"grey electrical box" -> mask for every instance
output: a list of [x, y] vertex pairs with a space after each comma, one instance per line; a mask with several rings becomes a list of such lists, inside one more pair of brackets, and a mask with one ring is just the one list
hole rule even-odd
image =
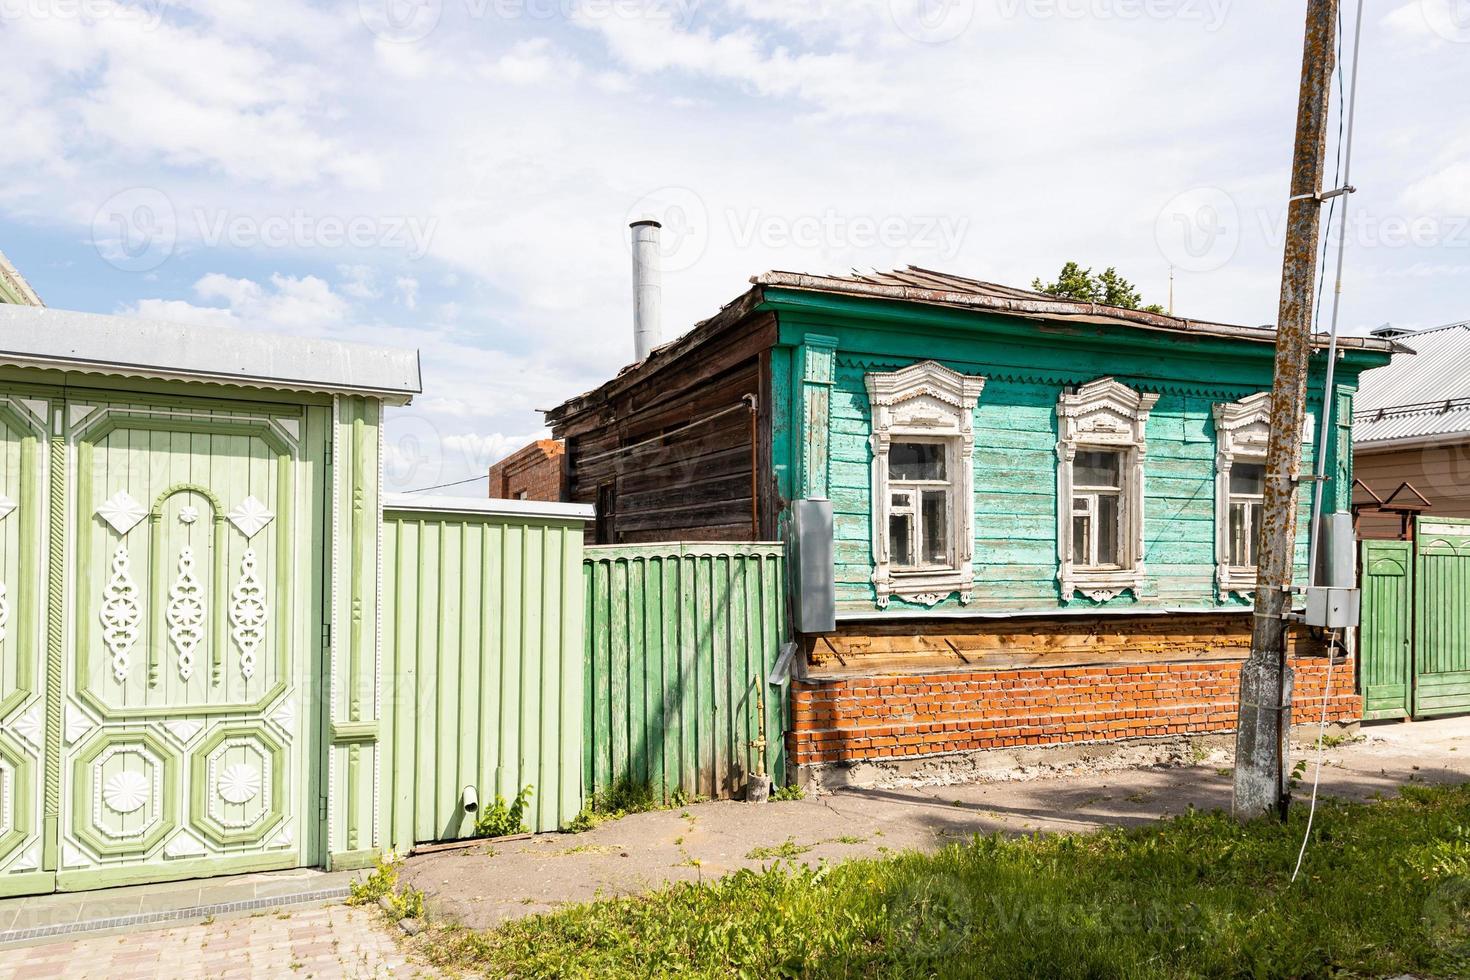
[[804, 633], [822, 633], [835, 631], [835, 571], [833, 537], [833, 511], [831, 501], [823, 499], [807, 499], [794, 501], [792, 528], [792, 580], [797, 631]]
[[1361, 592], [1354, 588], [1313, 587], [1306, 590], [1307, 605], [1305, 615], [1305, 621], [1307, 625], [1331, 629], [1345, 629], [1357, 626], [1360, 618]]
[[1315, 531], [1316, 537], [1317, 571], [1314, 582], [1317, 586], [1334, 589], [1353, 589], [1357, 587], [1357, 572], [1356, 565], [1357, 543], [1351, 515], [1346, 513], [1320, 515]]

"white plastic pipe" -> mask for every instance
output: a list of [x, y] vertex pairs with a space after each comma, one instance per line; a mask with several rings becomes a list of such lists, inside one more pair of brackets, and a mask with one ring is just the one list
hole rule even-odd
[[661, 223], [650, 218], [631, 223], [635, 360], [641, 363], [661, 342]]
[[477, 812], [478, 808], [478, 795], [475, 787], [471, 785], [463, 788], [460, 803], [463, 810], [466, 814], [473, 814]]

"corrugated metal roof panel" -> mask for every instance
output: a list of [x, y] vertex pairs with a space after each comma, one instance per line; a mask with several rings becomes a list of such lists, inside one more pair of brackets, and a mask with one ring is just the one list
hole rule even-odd
[[0, 363], [90, 373], [175, 380], [203, 380], [254, 387], [304, 391], [369, 393], [404, 402], [422, 390], [418, 351], [224, 328], [212, 328], [153, 320], [0, 304]]
[[1470, 322], [1462, 322], [1396, 337], [1416, 354], [1396, 356], [1389, 365], [1363, 373], [1354, 409], [1354, 440], [1359, 444], [1470, 432]]

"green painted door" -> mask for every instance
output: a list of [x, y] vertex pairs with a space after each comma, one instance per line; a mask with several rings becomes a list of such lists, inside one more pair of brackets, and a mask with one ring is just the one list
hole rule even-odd
[[45, 670], [48, 554], [46, 545], [47, 525], [49, 427], [54, 402], [42, 393], [0, 390], [0, 896], [50, 889], [50, 875], [43, 870], [44, 776], [47, 770]]
[[1364, 541], [1362, 545], [1362, 621], [1359, 635], [1365, 719], [1400, 718], [1410, 715], [1412, 683], [1413, 566], [1413, 543], [1398, 541]]
[[1470, 711], [1470, 520], [1419, 517], [1416, 530], [1417, 567], [1416, 571], [1415, 674], [1413, 714], [1420, 717]]
[[70, 464], [65, 626], [68, 638], [57, 730], [59, 765], [58, 887], [65, 889], [316, 864], [320, 858], [317, 778], [323, 510], [326, 493], [322, 462], [329, 423], [316, 408], [176, 400], [154, 403], [69, 401], [61, 417]]

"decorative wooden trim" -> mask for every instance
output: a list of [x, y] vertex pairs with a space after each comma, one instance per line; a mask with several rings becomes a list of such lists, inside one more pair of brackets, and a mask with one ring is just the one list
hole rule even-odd
[[[1081, 386], [1075, 393], [1063, 393], [1057, 405], [1058, 427], [1057, 530], [1058, 576], [1063, 604], [1071, 602], [1079, 591], [1095, 602], [1105, 602], [1128, 590], [1141, 597], [1146, 576], [1144, 559], [1146, 422], [1160, 394], [1141, 393], [1108, 376]], [[1119, 567], [1104, 569], [1077, 568], [1072, 551], [1072, 520], [1073, 462], [1079, 448], [1124, 450], [1124, 462]]]
[[830, 398], [835, 379], [836, 337], [807, 334], [804, 338], [800, 353], [802, 368], [801, 390], [802, 432], [799, 498], [827, 498], [829, 491], [830, 452]]
[[378, 721], [370, 722], [355, 722], [332, 723], [330, 727], [330, 740], [336, 745], [355, 743], [376, 742], [380, 736], [380, 727]]
[[[933, 361], [923, 361], [890, 373], [870, 373], [865, 380], [871, 408], [872, 496], [870, 503], [874, 565], [872, 576], [878, 608], [886, 608], [892, 596], [930, 607], [958, 592], [962, 605], [973, 599], [974, 499], [974, 411], [986, 383], [986, 377], [963, 375]], [[944, 440], [947, 448], [947, 471], [951, 476], [951, 511], [949, 520], [954, 567], [946, 570], [898, 571], [891, 567], [887, 529], [889, 452], [893, 439], [913, 436]]]

